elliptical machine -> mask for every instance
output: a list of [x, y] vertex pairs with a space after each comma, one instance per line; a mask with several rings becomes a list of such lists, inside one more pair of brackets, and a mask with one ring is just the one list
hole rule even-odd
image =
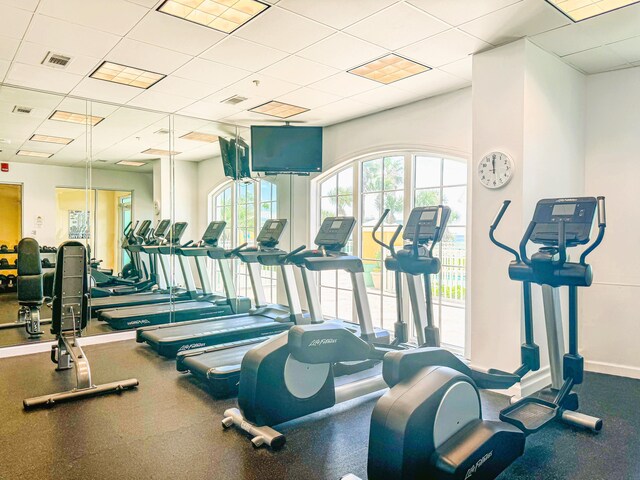
[[[358, 257], [349, 255], [321, 256], [302, 256], [300, 263], [294, 258], [292, 262], [301, 264], [303, 276], [307, 285], [311, 282], [307, 271], [345, 270], [351, 274], [359, 326], [331, 321], [294, 326], [287, 332], [272, 338], [249, 351], [243, 358], [240, 375], [238, 401], [239, 409], [227, 409], [222, 424], [224, 428], [235, 425], [253, 436], [252, 443], [256, 448], [264, 444], [276, 449], [284, 445], [285, 437], [272, 426], [332, 407], [339, 403], [385, 389], [387, 385], [377, 371], [370, 376], [336, 386], [335, 378], [343, 371], [345, 362], [356, 362], [369, 368], [381, 361], [388, 351], [409, 348], [396, 340], [391, 344], [388, 332], [377, 331], [373, 328], [363, 276], [363, 261]], [[387, 263], [388, 268], [396, 273], [396, 286], [401, 293], [401, 273], [408, 273], [408, 277], [416, 277], [417, 281], [408, 279], [412, 298], [418, 298], [420, 275], [428, 276], [440, 270], [440, 261], [432, 256], [433, 248], [442, 237], [450, 211], [448, 207], [416, 207], [410, 216], [403, 238], [411, 243], [396, 252], [393, 246], [402, 229], [401, 224], [397, 228], [387, 245], [375, 235], [389, 212], [385, 211], [373, 230], [373, 238], [377, 243], [391, 251], [392, 255]], [[347, 228], [345, 220], [329, 218], [323, 223], [318, 237], [322, 239]], [[417, 335], [424, 341], [426, 329], [423, 315], [415, 318]], [[407, 332], [400, 316], [395, 332], [406, 339]], [[314, 301], [309, 301], [312, 320], [317, 313]], [[346, 239], [356, 220], [350, 218]], [[316, 290], [307, 286], [307, 294]], [[429, 280], [425, 283], [430, 292]]]
[[[473, 371], [454, 355], [443, 349], [430, 348], [393, 352], [386, 355], [383, 364], [383, 376], [391, 388], [377, 403], [372, 415], [368, 459], [368, 476], [370, 480], [396, 478], [405, 480], [422, 479], [493, 479], [503, 471], [524, 452], [526, 437], [556, 419], [597, 432], [602, 428], [602, 420], [576, 412], [578, 405], [577, 395], [572, 389], [583, 382], [583, 358], [578, 352], [578, 287], [589, 287], [592, 282], [592, 271], [585, 258], [603, 241], [606, 225], [604, 196], [561, 199], [546, 199], [538, 202], [533, 218], [519, 245], [519, 252], [495, 239], [494, 232], [511, 202], [505, 201], [490, 229], [490, 238], [494, 244], [515, 256], [509, 267], [509, 278], [523, 283], [525, 343], [521, 346], [522, 366], [512, 374], [495, 370], [484, 372]], [[539, 370], [539, 352], [533, 338], [531, 287], [533, 283], [542, 285], [553, 386], [537, 395], [523, 398], [500, 412], [500, 421], [487, 421], [482, 418], [479, 388], [507, 388], [517, 382], [527, 371]], [[569, 287], [569, 351], [563, 355], [564, 347], [557, 287]], [[598, 237], [580, 256], [579, 262], [568, 262], [567, 249], [588, 243], [596, 209], [598, 213]], [[542, 247], [529, 259], [526, 250], [529, 241]]]

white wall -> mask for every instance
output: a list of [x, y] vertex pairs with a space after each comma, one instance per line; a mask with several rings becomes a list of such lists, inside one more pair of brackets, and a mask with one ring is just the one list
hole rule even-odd
[[[0, 173], [0, 182], [17, 183], [23, 183], [23, 236], [34, 236], [42, 245], [54, 245], [56, 241], [56, 200], [55, 191], [56, 187], [67, 187], [84, 188], [87, 183], [85, 168], [16, 163], [11, 163], [9, 173]], [[92, 187], [116, 190], [133, 190], [133, 218], [138, 219], [151, 219], [153, 214], [152, 177], [151, 173], [140, 173], [132, 172], [124, 175], [119, 171], [92, 169]], [[37, 228], [35, 222], [38, 215], [43, 218], [42, 228]]]
[[587, 86], [586, 145], [586, 193], [590, 195], [605, 195], [607, 204], [607, 231], [602, 246], [590, 256], [594, 274], [594, 283], [589, 293], [581, 296], [581, 340], [587, 368], [594, 370], [640, 378], [640, 357], [636, 340], [640, 337], [640, 256], [638, 252], [640, 233], [640, 204], [638, 200], [640, 136], [640, 67], [589, 76]]

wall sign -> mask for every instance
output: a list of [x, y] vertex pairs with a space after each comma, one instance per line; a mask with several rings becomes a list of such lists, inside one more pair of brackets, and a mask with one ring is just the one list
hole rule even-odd
[[90, 219], [90, 212], [81, 210], [69, 210], [69, 218], [68, 237], [70, 240], [85, 239], [89, 239], [90, 237], [89, 223]]

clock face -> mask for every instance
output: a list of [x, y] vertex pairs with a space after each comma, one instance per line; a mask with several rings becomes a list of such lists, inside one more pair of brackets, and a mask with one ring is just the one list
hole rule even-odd
[[499, 152], [492, 152], [480, 160], [478, 167], [478, 173], [480, 181], [485, 187], [493, 189], [503, 187], [511, 180], [513, 172], [513, 162], [506, 154]]

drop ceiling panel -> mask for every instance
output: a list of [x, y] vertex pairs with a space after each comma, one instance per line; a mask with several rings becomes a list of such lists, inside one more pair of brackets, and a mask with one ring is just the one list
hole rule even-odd
[[463, 79], [437, 69], [435, 69], [399, 81], [394, 84], [395, 88], [422, 95], [426, 97], [468, 86], [470, 82]]
[[237, 104], [236, 107], [240, 109], [248, 109], [263, 102], [260, 101], [265, 100], [267, 101], [295, 90], [299, 88], [299, 85], [265, 75], [259, 74], [253, 74], [211, 95], [206, 100], [214, 102], [220, 102], [227, 99], [232, 96], [237, 95], [248, 98], [245, 102]]
[[0, 81], [4, 78], [9, 69], [10, 65], [10, 61], [6, 60], [0, 60]]
[[130, 101], [128, 104], [133, 106], [157, 110], [174, 112], [186, 107], [195, 101], [192, 99], [151, 90], [148, 90], [143, 92]]
[[21, 39], [27, 29], [32, 17], [32, 13], [22, 9], [12, 7], [4, 4], [0, 4], [0, 30], [3, 36], [16, 39]]
[[14, 7], [33, 12], [35, 11], [37, 6], [38, 6], [39, 0], [0, 0], [0, 4]]
[[388, 49], [394, 50], [439, 33], [450, 28], [447, 24], [408, 4], [398, 3], [359, 22], [346, 29], [346, 32], [365, 40]]
[[294, 53], [332, 34], [334, 30], [326, 26], [277, 7], [271, 7], [238, 30], [233, 35], [291, 53]]
[[481, 50], [489, 48], [489, 44], [467, 34], [453, 29], [444, 32], [421, 41], [399, 50], [397, 53], [405, 57], [431, 67], [436, 67], [457, 61]]
[[311, 19], [325, 24], [337, 29], [342, 29], [396, 2], [398, 0], [360, 0], [356, 1], [334, 0], [280, 0], [278, 6]]
[[123, 38], [107, 56], [108, 60], [116, 63], [157, 73], [168, 74], [179, 68], [194, 57], [139, 41]]
[[303, 87], [299, 89], [275, 98], [277, 101], [312, 109], [340, 100], [343, 97], [307, 87]]
[[468, 57], [461, 60], [456, 61], [446, 65], [441, 66], [439, 69], [445, 72], [467, 80], [471, 81], [472, 77], [472, 57]]
[[43, 65], [42, 62], [50, 51], [48, 47], [43, 45], [24, 41], [21, 45], [15, 58], [16, 62], [45, 68], [57, 71], [84, 76], [90, 74], [101, 62], [100, 58], [77, 55], [73, 56], [70, 62], [64, 69]]
[[0, 86], [0, 102], [8, 104], [13, 108], [13, 105], [19, 105], [33, 107], [40, 107], [48, 110], [52, 109], [62, 101], [64, 97], [59, 95], [55, 95], [5, 86]]
[[141, 93], [144, 89], [86, 77], [70, 92], [74, 95], [102, 101], [124, 104]]
[[258, 71], [286, 57], [288, 54], [282, 51], [233, 36], [229, 36], [200, 55], [201, 58], [210, 60], [227, 65], [251, 71]]
[[20, 44], [20, 40], [0, 35], [0, 59], [5, 60], [12, 60]]
[[474, 0], [470, 1], [466, 0], [408, 0], [409, 3], [440, 19], [449, 24], [456, 26], [480, 17], [522, 0]]
[[156, 11], [151, 11], [135, 26], [127, 36], [130, 38], [194, 56], [200, 54], [225, 37], [223, 33], [197, 24]]
[[[107, 104], [94, 101], [89, 102], [85, 100], [76, 98], [64, 98], [56, 108], [60, 110], [77, 113], [88, 114], [95, 116], [99, 116], [105, 118], [120, 108], [115, 105]], [[67, 124], [70, 125], [74, 124]]]
[[628, 62], [632, 63], [640, 61], [640, 36], [632, 38], [623, 41], [610, 44], [608, 46], [612, 51], [618, 55], [623, 58]]
[[377, 107], [386, 108], [402, 105], [421, 98], [420, 94], [399, 89], [390, 85], [385, 85], [351, 97], [352, 100]]
[[287, 81], [303, 86], [310, 84], [337, 73], [339, 70], [316, 62], [292, 55], [279, 62], [268, 67], [261, 72], [272, 77]]
[[309, 124], [322, 126], [338, 122], [344, 121], [376, 111], [376, 108], [372, 109], [371, 105], [367, 105], [350, 99], [344, 99], [293, 117], [295, 120], [304, 121]]
[[152, 8], [159, 4], [163, 0], [127, 0], [128, 2], [143, 6], [148, 8]]
[[199, 101], [177, 112], [182, 115], [193, 116], [204, 119], [213, 120], [217, 120], [241, 111], [244, 107], [229, 106], [218, 102], [206, 101]]
[[310, 46], [299, 52], [297, 55], [341, 70], [348, 70], [381, 57], [387, 54], [388, 50], [378, 46], [342, 32], [338, 32]]
[[84, 125], [52, 120], [46, 120], [37, 127], [33, 133], [37, 133], [47, 135], [76, 139], [82, 136], [86, 133], [86, 128]]
[[197, 100], [205, 97], [213, 93], [218, 90], [218, 86], [203, 82], [200, 82], [177, 77], [173, 75], [169, 75], [156, 84], [151, 89], [152, 91], [159, 92], [180, 96]]
[[82, 81], [83, 76], [71, 74], [61, 70], [53, 69], [41, 66], [36, 66], [17, 63], [13, 63], [6, 77], [6, 83], [16, 84], [27, 87], [60, 93], [68, 93]]
[[81, 55], [97, 58], [102, 58], [116, 45], [120, 38], [115, 35], [42, 15], [35, 15], [33, 20], [24, 39], [27, 41], [44, 45], [54, 52], [70, 56]]
[[63, 145], [50, 143], [36, 142], [27, 140], [20, 145], [20, 150], [24, 150], [34, 152], [38, 152], [49, 153], [54, 154], [60, 151]]
[[569, 19], [545, 1], [535, 0], [524, 0], [459, 26], [460, 29], [493, 45], [508, 43], [524, 36], [531, 36], [572, 23]]
[[598, 73], [626, 65], [627, 61], [608, 47], [604, 46], [573, 54], [563, 57], [563, 60], [588, 74]]
[[191, 80], [203, 82], [216, 87], [221, 88], [231, 84], [247, 76], [250, 72], [233, 67], [210, 61], [199, 58], [194, 58], [176, 71], [174, 73], [175, 76]]
[[81, 0], [41, 0], [38, 13], [95, 29], [109, 32], [123, 37], [148, 12], [147, 8], [122, 0], [93, 1]]
[[377, 87], [381, 85], [374, 81], [370, 80], [345, 72], [340, 72], [340, 73], [322, 80], [311, 85], [312, 88], [343, 97], [347, 97], [358, 94]]

